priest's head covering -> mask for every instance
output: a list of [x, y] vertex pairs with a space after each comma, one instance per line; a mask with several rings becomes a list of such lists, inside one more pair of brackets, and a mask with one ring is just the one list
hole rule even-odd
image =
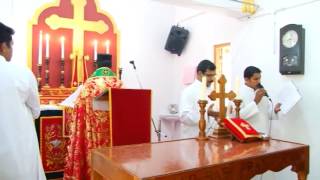
[[98, 54], [97, 57], [97, 66], [98, 68], [102, 67], [106, 67], [111, 68], [112, 66], [112, 55], [110, 54]]
[[114, 72], [112, 72], [112, 70], [110, 68], [106, 67], [101, 67], [99, 68], [93, 72], [93, 74], [89, 77], [94, 77], [109, 76], [116, 76]]

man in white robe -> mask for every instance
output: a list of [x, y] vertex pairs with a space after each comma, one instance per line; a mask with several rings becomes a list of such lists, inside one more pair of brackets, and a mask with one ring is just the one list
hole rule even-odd
[[212, 105], [211, 107], [212, 101], [207, 97], [212, 91], [211, 85], [214, 80], [216, 73], [216, 66], [211, 61], [207, 60], [203, 60], [198, 64], [197, 69], [197, 76], [195, 81], [190, 85], [184, 89], [181, 96], [179, 108], [181, 125], [181, 131], [180, 138], [193, 138], [198, 137], [199, 131], [198, 123], [200, 119], [200, 116], [198, 100], [200, 99], [201, 83], [203, 75], [206, 77], [206, 81], [207, 87], [205, 91], [205, 97], [208, 102], [207, 107], [206, 116], [205, 118], [207, 122], [206, 127], [206, 131], [208, 135], [212, 131], [215, 123], [214, 119], [209, 117], [208, 115], [212, 116], [213, 114]]
[[[240, 118], [248, 121], [258, 132], [263, 133], [263, 136], [267, 139], [269, 139], [271, 131], [271, 120], [275, 120], [279, 118], [277, 114], [281, 109], [280, 108], [281, 104], [279, 103], [273, 105], [273, 103], [268, 95], [266, 91], [261, 84], [261, 70], [254, 66], [248, 66], [244, 71], [244, 85], [240, 87], [238, 96], [242, 101], [240, 108]], [[254, 176], [251, 180], [274, 179], [274, 173], [268, 171], [262, 175], [258, 175]], [[235, 107], [233, 103], [233, 111], [230, 117], [235, 116]]]
[[240, 117], [245, 120], [249, 121], [249, 122], [258, 132], [263, 133], [266, 137], [270, 137], [270, 126], [271, 120], [278, 119], [277, 114], [280, 110], [281, 103], [273, 104], [266, 91], [260, 83], [261, 79], [261, 71], [258, 67], [250, 66], [245, 69], [244, 73], [244, 77], [245, 85], [241, 86], [239, 92], [239, 96], [242, 100], [240, 112]]
[[36, 79], [29, 69], [16, 66], [9, 62], [12, 56], [12, 37], [14, 31], [0, 22], [0, 82], [1, 86], [0, 91], [0, 140], [1, 144], [0, 149], [0, 180], [46, 180], [40, 157], [38, 142], [33, 119], [40, 117], [40, 106]]

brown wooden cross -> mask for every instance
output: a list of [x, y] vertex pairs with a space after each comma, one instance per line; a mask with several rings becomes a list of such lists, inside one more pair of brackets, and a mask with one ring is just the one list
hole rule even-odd
[[215, 90], [211, 92], [211, 93], [208, 97], [212, 100], [220, 99], [219, 100], [219, 117], [217, 121], [219, 125], [221, 125], [221, 121], [223, 121], [226, 115], [225, 99], [228, 98], [229, 100], [233, 100], [236, 96], [236, 94], [232, 91], [231, 91], [228, 93], [225, 92], [225, 85], [227, 81], [224, 75], [222, 74], [218, 81], [219, 85], [219, 91], [221, 92], [216, 92]]

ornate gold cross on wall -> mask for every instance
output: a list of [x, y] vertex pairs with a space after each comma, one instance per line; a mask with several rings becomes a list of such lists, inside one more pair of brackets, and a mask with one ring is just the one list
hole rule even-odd
[[225, 103], [225, 99], [233, 100], [236, 96], [236, 94], [232, 91], [231, 91], [228, 93], [225, 92], [225, 85], [227, 81], [224, 75], [221, 75], [221, 76], [218, 81], [219, 88], [219, 92], [213, 91], [212, 91], [208, 97], [212, 100], [215, 101], [213, 100], [219, 99], [219, 114], [217, 119], [216, 120], [218, 124], [218, 127], [214, 129], [213, 136], [214, 137], [219, 138], [229, 136], [228, 133], [224, 127], [224, 126], [222, 123], [226, 116], [226, 110]]
[[[107, 32], [109, 28], [107, 24], [103, 20], [95, 21], [91, 21], [85, 20], [85, 7], [87, 3], [87, 0], [71, 0], [73, 7], [73, 19], [61, 17], [56, 14], [52, 15], [45, 20], [46, 24], [52, 29], [55, 30], [61, 28], [73, 29], [72, 48], [72, 54], [73, 60], [78, 60], [77, 67], [72, 67], [78, 70], [72, 72], [77, 72], [78, 82], [84, 82], [84, 76], [83, 72], [85, 72], [83, 66], [84, 56], [84, 35], [85, 31], [89, 31], [96, 32], [100, 34]], [[74, 86], [73, 84], [70, 86]]]

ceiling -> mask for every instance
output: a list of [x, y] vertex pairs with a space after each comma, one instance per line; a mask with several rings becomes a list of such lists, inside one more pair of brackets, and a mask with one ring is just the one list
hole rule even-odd
[[209, 11], [221, 12], [230, 16], [239, 18], [244, 16], [246, 15], [241, 12], [242, 3], [240, 1], [234, 0], [155, 0], [163, 3], [175, 5], [177, 6], [190, 8], [199, 10], [204, 11]]

